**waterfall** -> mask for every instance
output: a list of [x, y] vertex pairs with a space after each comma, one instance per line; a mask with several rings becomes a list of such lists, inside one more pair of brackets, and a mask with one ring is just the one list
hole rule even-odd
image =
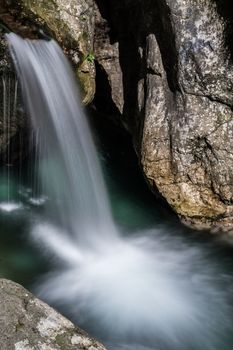
[[24, 40], [14, 34], [6, 34], [10, 50], [19, 78], [28, 114], [31, 118], [37, 145], [36, 157], [39, 161], [41, 179], [43, 188], [48, 196], [45, 215], [39, 224], [33, 222], [32, 233], [33, 238], [41, 247], [44, 252], [54, 257], [54, 270], [46, 276], [40, 288], [41, 295], [57, 305], [63, 307], [81, 325], [106, 342], [110, 349], [155, 350], [209, 350], [222, 349], [232, 334], [230, 316], [232, 309], [227, 300], [228, 278], [219, 272], [216, 265], [213, 269], [203, 250], [194, 248], [181, 239], [161, 228], [124, 237], [116, 228], [112, 218], [102, 174], [86, 118], [82, 109], [73, 72], [61, 49], [55, 41], [36, 41]]
[[[96, 239], [101, 240], [101, 236], [105, 240], [115, 235], [116, 231], [112, 219], [102, 174], [89, 128], [81, 106], [76, 84], [71, 68], [56, 41], [46, 41], [40, 40], [36, 41], [24, 40], [14, 34], [7, 34], [10, 49], [21, 83], [25, 102], [28, 113], [31, 117], [34, 130], [36, 135], [40, 134], [41, 156], [43, 160], [42, 173], [42, 181], [53, 199], [53, 211], [56, 220], [61, 225], [81, 244], [95, 244]], [[53, 162], [53, 169], [50, 168]]]

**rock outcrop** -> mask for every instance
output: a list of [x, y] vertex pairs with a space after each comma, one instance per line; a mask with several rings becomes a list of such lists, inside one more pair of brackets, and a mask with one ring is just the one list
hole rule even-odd
[[28, 127], [30, 123], [22, 107], [22, 100], [20, 94], [20, 88], [14, 73], [8, 53], [6, 42], [3, 35], [8, 31], [12, 31], [24, 37], [32, 39], [51, 37], [58, 41], [72, 62], [77, 74], [81, 89], [84, 104], [90, 103], [94, 97], [95, 89], [95, 71], [93, 57], [94, 8], [92, 0], [67, 1], [57, 0], [22, 0], [18, 1], [10, 0], [0, 0], [0, 163], [11, 165], [29, 153], [28, 149], [33, 143], [33, 138]]
[[[110, 84], [108, 93], [112, 95], [112, 101], [119, 111], [121, 120], [131, 132], [143, 171], [152, 189], [164, 197], [172, 207], [187, 224], [201, 228], [210, 228], [214, 230], [233, 230], [233, 178], [232, 174], [233, 160], [233, 137], [233, 69], [229, 36], [232, 32], [232, 20], [229, 13], [230, 2], [204, 0], [179, 0], [113, 1], [110, 8], [107, 1], [97, 1], [98, 8], [102, 18], [102, 27], [109, 28], [105, 33], [104, 47], [106, 51], [116, 48], [112, 62], [113, 70], [109, 69], [112, 63], [103, 61], [101, 53], [97, 55], [97, 59]], [[114, 93], [116, 84], [123, 90], [123, 97]], [[121, 69], [116, 76], [117, 58]], [[95, 36], [99, 39], [100, 25]]]
[[35, 297], [29, 292], [21, 286], [13, 282], [4, 279], [0, 279], [0, 346], [1, 350], [79, 350], [106, 350], [105, 347], [95, 340], [91, 338], [83, 331], [77, 327], [75, 327], [72, 323], [49, 306]]
[[94, 7], [93, 0], [78, 0], [80, 1], [70, 0], [66, 1], [60, 0], [21, 0], [17, 1], [11, 0], [0, 0], [0, 19], [8, 29], [25, 37], [30, 38], [34, 38], [43, 37], [42, 30], [44, 34], [57, 40], [71, 60], [77, 72], [78, 77], [83, 93], [83, 97], [84, 103], [89, 103], [93, 98], [95, 90], [95, 73], [93, 60], [91, 58], [93, 54]]

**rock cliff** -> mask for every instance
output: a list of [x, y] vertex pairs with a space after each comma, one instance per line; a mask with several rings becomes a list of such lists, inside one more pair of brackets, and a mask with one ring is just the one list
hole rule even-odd
[[67, 1], [57, 0], [24, 0], [20, 1], [8, 0], [0, 0], [0, 163], [10, 165], [21, 158], [28, 154], [28, 149], [33, 143], [33, 135], [30, 135], [29, 122], [22, 107], [22, 99], [20, 95], [20, 88], [11, 65], [11, 60], [9, 57], [6, 43], [4, 37], [5, 32], [12, 31], [26, 38], [34, 39], [41, 38], [53, 38], [59, 42], [65, 52], [69, 57], [77, 74], [81, 89], [82, 97], [84, 104], [90, 103], [94, 97], [95, 89], [95, 71], [93, 57], [94, 6], [92, 0]]
[[0, 0], [0, 19], [8, 29], [28, 38], [51, 37], [57, 40], [71, 60], [77, 73], [82, 90], [84, 103], [89, 103], [92, 99], [95, 91], [94, 64], [91, 59], [93, 52], [94, 9], [94, 5], [92, 0], [81, 0], [77, 1], [71, 0], [21, 0], [17, 1], [11, 0]]
[[[152, 189], [163, 197], [187, 224], [200, 228], [210, 228], [214, 230], [231, 230], [233, 226], [233, 179], [232, 174], [233, 158], [232, 149], [233, 111], [233, 71], [230, 39], [232, 32], [232, 19], [230, 15], [230, 2], [202, 0], [157, 0], [112, 2], [111, 8], [107, 1], [97, 1], [99, 12], [97, 16], [98, 20], [96, 28], [97, 48], [97, 60], [101, 67], [100, 73], [109, 81], [107, 94], [112, 98], [112, 113], [117, 109], [118, 117], [131, 132], [143, 171]], [[113, 58], [107, 59], [103, 60], [103, 52], [113, 53]], [[105, 38], [101, 40], [101, 31], [105, 27]], [[122, 93], [117, 95], [115, 91], [117, 86]], [[100, 95], [96, 103], [101, 106]]]

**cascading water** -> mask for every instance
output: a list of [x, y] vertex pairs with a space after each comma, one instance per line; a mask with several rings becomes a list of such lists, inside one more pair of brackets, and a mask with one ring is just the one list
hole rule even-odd
[[[22, 86], [25, 101], [28, 112], [32, 119], [32, 123], [36, 133], [40, 132], [40, 143], [42, 147], [43, 161], [42, 176], [44, 184], [54, 198], [53, 204], [56, 218], [82, 245], [87, 240], [89, 245], [97, 239], [110, 237], [115, 235], [115, 228], [111, 216], [104, 184], [90, 132], [80, 106], [76, 84], [70, 67], [59, 46], [54, 42], [23, 40], [12, 33], [6, 36], [9, 40], [12, 55], [15, 59], [16, 66]], [[56, 173], [52, 173], [50, 169], [52, 160], [56, 162]]]
[[12, 200], [11, 195], [11, 185], [10, 187], [11, 179], [11, 148], [12, 126], [16, 121], [17, 113], [18, 86], [18, 81], [16, 77], [9, 74], [3, 74], [0, 82], [1, 86], [2, 94], [1, 98], [2, 126], [2, 132], [0, 136], [0, 145], [1, 163], [4, 167], [4, 169], [1, 180], [2, 184], [4, 188], [3, 192], [4, 198], [0, 205], [0, 211], [11, 212], [20, 208], [21, 207], [19, 203]]
[[[40, 290], [43, 296], [51, 301], [64, 306], [76, 318], [80, 325], [88, 329], [105, 341], [109, 349], [114, 349], [201, 350], [229, 349], [226, 345], [232, 337], [230, 318], [232, 308], [228, 300], [227, 295], [232, 287], [232, 281], [215, 266], [208, 267], [208, 258], [202, 250], [193, 248], [183, 241], [161, 230], [154, 230], [136, 234], [131, 237], [123, 237], [118, 231], [112, 219], [104, 184], [92, 139], [84, 114], [81, 108], [75, 81], [70, 67], [59, 46], [53, 41], [34, 41], [24, 40], [13, 34], [8, 34], [7, 39], [21, 84], [25, 101], [35, 132], [40, 134], [40, 167], [43, 189], [49, 197], [45, 223], [39, 226], [35, 223], [32, 232], [34, 238], [48, 253], [56, 258], [55, 270], [46, 277]], [[220, 289], [224, 283], [224, 290]]]

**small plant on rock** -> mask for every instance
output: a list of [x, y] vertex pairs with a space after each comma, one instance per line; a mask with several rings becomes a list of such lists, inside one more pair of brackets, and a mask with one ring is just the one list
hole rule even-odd
[[89, 61], [87, 62], [93, 63], [95, 59], [95, 57], [93, 53], [89, 53], [85, 58], [84, 60]]

